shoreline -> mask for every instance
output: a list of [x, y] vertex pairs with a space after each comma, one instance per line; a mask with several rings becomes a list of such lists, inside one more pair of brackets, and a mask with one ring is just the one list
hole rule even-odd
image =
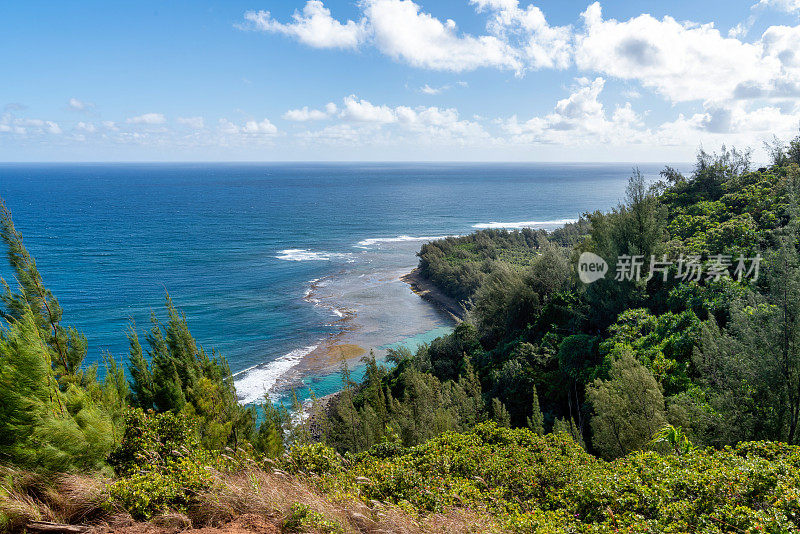
[[[318, 389], [313, 383], [309, 382], [305, 378], [318, 377], [326, 383], [330, 375], [336, 374], [344, 361], [352, 371], [357, 368], [362, 357], [376, 349], [357, 335], [361, 326], [357, 321], [359, 314], [355, 308], [333, 307], [327, 297], [321, 297], [315, 292], [319, 282], [315, 279], [303, 298], [305, 302], [331, 310], [337, 310], [339, 317], [333, 322], [339, 327], [339, 331], [317, 341], [314, 346], [288, 369], [275, 378], [268, 394], [283, 397], [292, 389], [313, 391]], [[456, 300], [446, 295], [428, 280], [422, 277], [418, 267], [403, 275], [404, 269], [396, 271], [385, 278], [385, 282], [396, 284], [406, 288], [401, 291], [412, 299], [418, 298], [425, 303], [420, 305], [429, 309], [440, 317], [439, 321], [451, 322], [457, 324], [463, 320], [466, 313], [465, 308]], [[330, 392], [317, 398], [326, 406], [330, 399], [340, 393], [339, 388], [332, 392], [325, 386], [319, 385]], [[304, 413], [310, 409], [303, 393], [300, 400], [304, 405]], [[240, 402], [250, 397], [241, 393]]]
[[429, 280], [422, 276], [418, 266], [410, 272], [400, 277], [400, 280], [409, 285], [412, 291], [423, 299], [431, 303], [450, 316], [457, 324], [464, 320], [466, 313], [464, 306], [455, 299], [445, 294]]

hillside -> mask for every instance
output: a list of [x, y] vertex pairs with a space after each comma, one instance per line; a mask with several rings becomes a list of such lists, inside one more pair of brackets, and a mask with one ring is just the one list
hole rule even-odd
[[[68, 324], [4, 206], [0, 230], [16, 280], [3, 286], [0, 340], [0, 530], [12, 532], [172, 532], [209, 528], [202, 532], [705, 532], [792, 532], [800, 526], [800, 137], [774, 153], [772, 165], [752, 171], [747, 152], [700, 153], [694, 172], [688, 177], [666, 168], [661, 182], [650, 187], [637, 171], [631, 177], [625, 202], [609, 213], [587, 213], [580, 222], [553, 233], [486, 231], [426, 245], [420, 253], [420, 269], [442, 291], [467, 303], [468, 313], [452, 333], [416, 350], [390, 350], [388, 367], [369, 355], [363, 380], [355, 382], [346, 366], [341, 367], [343, 390], [326, 404], [314, 400], [309, 420], [295, 416], [301, 404], [240, 406], [226, 359], [194, 341], [186, 317], [169, 298], [145, 330], [132, 323], [127, 333], [130, 349], [124, 362], [108, 354], [102, 368], [83, 365], [88, 341]], [[608, 261], [608, 276], [591, 283], [580, 282], [575, 265], [585, 251]]]

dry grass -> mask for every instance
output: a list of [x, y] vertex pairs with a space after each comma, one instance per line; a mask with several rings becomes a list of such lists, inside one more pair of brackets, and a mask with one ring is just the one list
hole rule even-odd
[[250, 469], [234, 474], [219, 474], [215, 490], [198, 496], [197, 505], [188, 512], [194, 526], [217, 526], [227, 523], [244, 514], [257, 514], [268, 517], [277, 525], [283, 525], [290, 516], [293, 503], [305, 505], [312, 511], [322, 515], [327, 520], [336, 522], [347, 533], [429, 533], [446, 534], [487, 533], [497, 530], [485, 517], [465, 510], [453, 510], [445, 514], [437, 514], [422, 518], [415, 517], [395, 506], [374, 501], [368, 504], [355, 499], [344, 502], [333, 502], [301, 480], [279, 472], [269, 472], [258, 469]]
[[[229, 526], [243, 517], [255, 515], [264, 518], [280, 529], [291, 516], [293, 505], [300, 504], [340, 526], [343, 533], [371, 533], [444, 534], [483, 533], [496, 531], [486, 517], [463, 510], [454, 510], [421, 518], [415, 517], [394, 506], [374, 501], [368, 504], [357, 500], [334, 502], [301, 480], [278, 471], [266, 471], [255, 467], [232, 474], [217, 473], [213, 490], [195, 496], [194, 503], [185, 514], [169, 514], [153, 520], [151, 524], [121, 529], [126, 532], [172, 533], [205, 526], [204, 533], [215, 527]], [[99, 476], [64, 475], [48, 478], [33, 473], [0, 467], [0, 532], [21, 532], [29, 521], [47, 521], [72, 524], [105, 525], [104, 532], [114, 532], [118, 529], [107, 525], [121, 524], [119, 518], [128, 514], [107, 504], [104, 489], [109, 480]], [[237, 532], [250, 532], [245, 528], [238, 528]], [[172, 521], [182, 516], [187, 520]], [[228, 528], [217, 532], [233, 532]]]
[[0, 531], [19, 531], [30, 521], [47, 521], [72, 524], [91, 524], [106, 520], [111, 516], [121, 512], [113, 507], [104, 506], [104, 488], [108, 480], [99, 475], [89, 476], [66, 474], [53, 477], [46, 477], [32, 472], [0, 467]]

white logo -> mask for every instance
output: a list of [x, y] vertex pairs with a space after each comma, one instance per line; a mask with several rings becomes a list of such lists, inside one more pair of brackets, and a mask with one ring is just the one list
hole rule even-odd
[[580, 279], [583, 283], [590, 284], [604, 277], [608, 269], [608, 265], [604, 259], [594, 253], [588, 252], [583, 252], [580, 256], [578, 262], [578, 274]]

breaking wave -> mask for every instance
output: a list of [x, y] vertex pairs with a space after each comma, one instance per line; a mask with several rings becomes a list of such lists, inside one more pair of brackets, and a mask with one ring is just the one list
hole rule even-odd
[[480, 229], [521, 229], [525, 228], [544, 229], [554, 229], [566, 224], [575, 223], [577, 219], [556, 219], [558, 220], [542, 221], [503, 222], [494, 222], [473, 224], [473, 228]]
[[357, 246], [362, 247], [368, 247], [383, 243], [401, 242], [422, 241], [432, 241], [449, 237], [459, 237], [455, 235], [431, 236], [416, 236], [400, 235], [402, 236], [375, 238], [369, 238], [358, 242]]
[[328, 261], [334, 259], [346, 259], [351, 260], [351, 254], [347, 253], [337, 253], [312, 251], [308, 249], [286, 249], [279, 252], [276, 258], [281, 260], [292, 261]]
[[239, 399], [239, 403], [248, 404], [256, 402], [264, 398], [276, 384], [280, 378], [299, 363], [306, 356], [315, 350], [319, 345], [313, 345], [294, 350], [265, 365], [255, 366], [234, 375], [235, 386]]

